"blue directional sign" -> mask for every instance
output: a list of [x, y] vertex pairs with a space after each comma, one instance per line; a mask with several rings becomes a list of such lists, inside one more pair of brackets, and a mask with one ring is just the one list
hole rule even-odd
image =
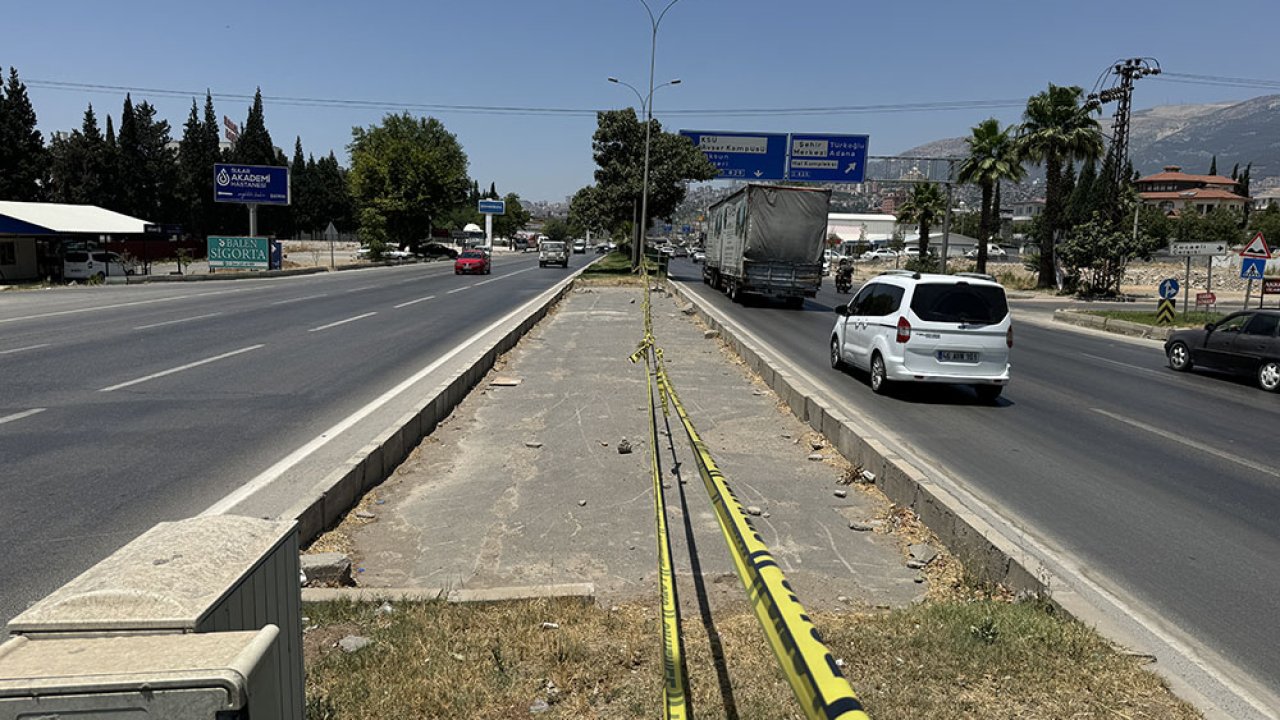
[[478, 210], [481, 214], [500, 215], [505, 214], [505, 201], [500, 199], [480, 199], [478, 205]]
[[1174, 278], [1167, 278], [1161, 282], [1158, 288], [1159, 294], [1162, 299], [1175, 299], [1179, 293], [1180, 287], [1179, 282]]
[[699, 148], [719, 171], [717, 179], [774, 181], [786, 179], [787, 134], [770, 133], [714, 132], [680, 130], [680, 134], [691, 139], [694, 145]]
[[262, 166], [235, 164], [214, 164], [214, 189], [215, 201], [254, 204], [289, 205], [291, 201], [288, 167]]
[[1264, 276], [1264, 272], [1266, 265], [1266, 258], [1261, 258], [1241, 257], [1241, 266], [1240, 279], [1262, 280]]
[[787, 179], [793, 181], [848, 183], [860, 183], [864, 180], [869, 137], [864, 135], [792, 134], [790, 138], [790, 154]]

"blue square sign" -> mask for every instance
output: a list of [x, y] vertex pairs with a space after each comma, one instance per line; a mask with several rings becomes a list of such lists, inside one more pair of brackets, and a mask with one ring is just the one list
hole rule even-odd
[[1242, 257], [1240, 279], [1263, 280], [1266, 264], [1266, 258], [1260, 258]]
[[767, 133], [713, 132], [681, 130], [679, 134], [689, 138], [698, 149], [702, 151], [719, 172], [717, 179], [756, 181], [776, 181], [785, 179], [787, 140], [787, 134]]

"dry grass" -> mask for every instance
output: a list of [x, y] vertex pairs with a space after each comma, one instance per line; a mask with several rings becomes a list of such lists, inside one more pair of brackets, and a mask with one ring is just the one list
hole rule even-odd
[[[575, 601], [533, 601], [516, 603], [462, 606], [440, 603], [400, 604], [392, 615], [376, 615], [373, 605], [339, 603], [305, 607], [315, 627], [307, 632], [308, 718], [528, 718], [531, 703], [550, 701], [549, 718], [651, 718], [660, 715], [661, 669], [657, 612], [655, 607], [633, 606], [605, 609]], [[1195, 718], [1198, 714], [1175, 698], [1135, 659], [1115, 652], [1104, 640], [1080, 624], [1054, 617], [1044, 605], [982, 601], [934, 603], [880, 614], [820, 614], [814, 618], [873, 718], [880, 720], [932, 718]], [[683, 620], [694, 711], [698, 718], [797, 718], [802, 717], [752, 615], [739, 613], [716, 618], [730, 688], [724, 693], [704, 627], [696, 617]], [[333, 647], [345, 634], [364, 634], [375, 642], [353, 655]], [[543, 622], [557, 622], [559, 629], [542, 629]]]

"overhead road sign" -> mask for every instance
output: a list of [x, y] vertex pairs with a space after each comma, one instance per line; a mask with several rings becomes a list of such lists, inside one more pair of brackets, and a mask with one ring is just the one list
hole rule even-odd
[[1227, 251], [1227, 244], [1220, 242], [1175, 242], [1170, 245], [1170, 255], [1178, 257], [1199, 257], [1224, 255]]
[[210, 268], [228, 268], [265, 270], [269, 269], [270, 247], [267, 237], [216, 237], [212, 236], [207, 238], [208, 263]]
[[1176, 298], [1180, 288], [1178, 281], [1174, 278], [1167, 278], [1160, 283], [1159, 288], [1159, 294], [1162, 299], [1171, 299]]
[[1257, 257], [1242, 257], [1240, 276], [1241, 279], [1256, 280], [1263, 280], [1266, 263], [1266, 259]]
[[481, 214], [492, 215], [501, 215], [505, 214], [505, 201], [501, 199], [480, 199], [478, 205], [478, 210]]
[[1240, 256], [1244, 258], [1253, 258], [1272, 259], [1272, 253], [1262, 233], [1258, 232], [1247, 246], [1240, 252]]
[[215, 201], [254, 204], [287, 205], [291, 204], [291, 196], [288, 167], [284, 167], [218, 163], [214, 165], [214, 187]]
[[793, 181], [847, 183], [862, 183], [864, 179], [869, 136], [862, 135], [791, 134], [789, 143], [790, 155], [786, 179]]
[[680, 134], [691, 139], [694, 145], [703, 152], [719, 172], [716, 179], [741, 180], [778, 181], [786, 179], [786, 159], [788, 135], [772, 133], [715, 132], [681, 130]]

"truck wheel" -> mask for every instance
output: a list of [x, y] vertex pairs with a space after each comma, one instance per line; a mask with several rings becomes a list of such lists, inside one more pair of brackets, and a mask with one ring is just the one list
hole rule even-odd
[[731, 301], [737, 303], [741, 302], [741, 295], [739, 289], [738, 283], [734, 281], [729, 281], [728, 292], [728, 296]]

